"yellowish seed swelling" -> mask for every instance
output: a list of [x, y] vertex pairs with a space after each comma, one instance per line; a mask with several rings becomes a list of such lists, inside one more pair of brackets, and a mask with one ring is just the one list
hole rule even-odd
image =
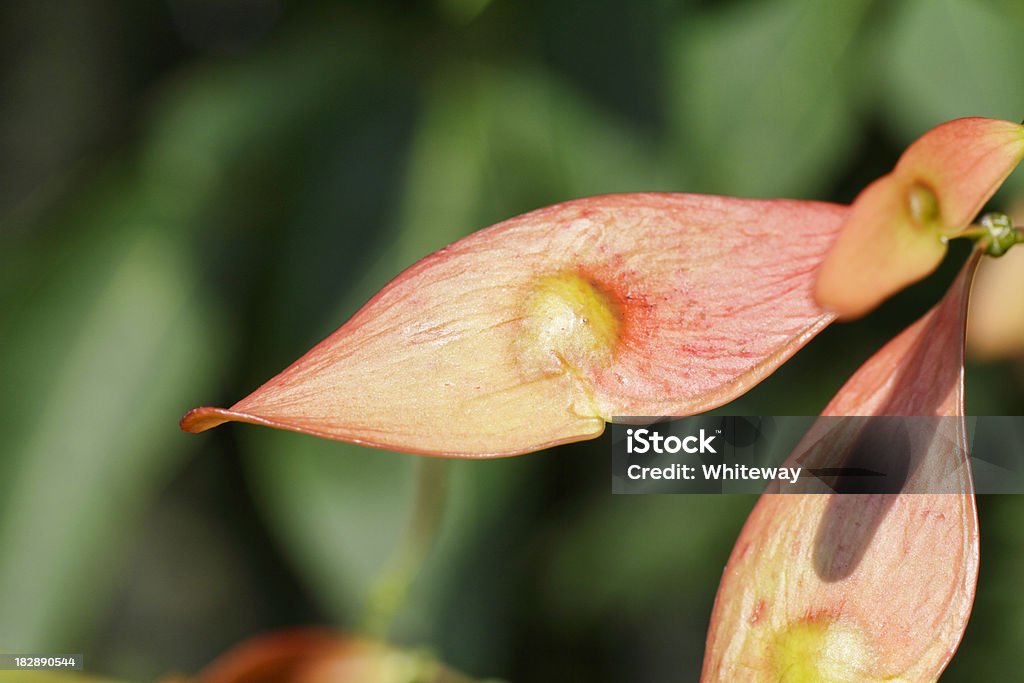
[[517, 360], [525, 375], [532, 377], [568, 371], [576, 375], [584, 375], [611, 364], [621, 328], [621, 313], [612, 298], [587, 278], [574, 272], [547, 276], [537, 281], [524, 301], [516, 351]]
[[785, 683], [840, 683], [878, 680], [866, 674], [872, 663], [862, 632], [849, 626], [843, 626], [827, 618], [817, 618], [790, 624], [776, 634], [770, 646], [770, 657], [773, 679]]
[[907, 210], [913, 226], [919, 229], [934, 229], [936, 221], [941, 219], [938, 198], [933, 190], [921, 183], [915, 183], [908, 188], [906, 198]]

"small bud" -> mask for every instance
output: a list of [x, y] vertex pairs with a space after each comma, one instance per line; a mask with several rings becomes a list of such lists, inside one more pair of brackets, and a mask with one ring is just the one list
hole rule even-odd
[[987, 213], [980, 219], [981, 228], [986, 231], [984, 252], [990, 256], [997, 257], [1002, 256], [1008, 250], [1022, 239], [1020, 233], [1015, 229], [1009, 216], [999, 213]]

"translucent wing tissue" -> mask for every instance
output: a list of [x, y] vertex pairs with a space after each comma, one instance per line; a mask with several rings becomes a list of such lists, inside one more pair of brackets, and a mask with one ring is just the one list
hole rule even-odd
[[392, 281], [347, 323], [273, 379], [227, 410], [207, 407], [194, 409], [181, 420], [182, 429], [199, 432], [233, 419], [384, 448], [435, 455], [470, 456], [512, 455], [599, 435], [614, 415], [692, 414], [724, 403], [761, 380], [834, 319], [813, 301], [813, 284], [819, 267], [848, 211], [840, 205], [805, 201], [751, 200], [685, 194], [638, 193], [593, 197], [547, 207], [482, 230], [419, 261]]
[[[937, 416], [929, 428], [909, 435], [910, 463], [905, 489], [925, 493], [889, 493], [763, 494], [742, 530], [722, 578], [709, 630], [702, 681], [768, 680], [803, 681], [920, 681], [937, 679], [960, 643], [973, 603], [979, 563], [979, 536], [963, 418], [963, 353], [968, 291], [980, 255], [976, 251], [943, 301], [875, 354], [850, 378], [823, 412], [824, 416]], [[802, 462], [850, 444], [849, 435], [820, 420], [789, 459]]]

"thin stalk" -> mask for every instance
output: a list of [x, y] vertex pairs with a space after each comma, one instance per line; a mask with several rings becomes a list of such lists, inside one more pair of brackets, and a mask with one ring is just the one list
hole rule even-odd
[[990, 213], [982, 217], [979, 225], [973, 225], [952, 238], [965, 238], [974, 241], [987, 255], [997, 257], [1002, 255], [1016, 244], [1024, 242], [1024, 229], [1013, 226], [1012, 222], [1006, 214]]
[[362, 631], [374, 639], [385, 640], [398, 612], [404, 603], [411, 585], [417, 576], [434, 543], [443, 515], [447, 489], [448, 464], [444, 459], [424, 457], [419, 460], [417, 469], [415, 501], [407, 527], [394, 552], [370, 588], [362, 623]]

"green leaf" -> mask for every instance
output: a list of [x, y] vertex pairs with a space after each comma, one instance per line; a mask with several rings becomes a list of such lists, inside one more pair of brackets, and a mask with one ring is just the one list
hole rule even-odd
[[530, 193], [518, 198], [509, 215], [572, 198], [609, 193], [640, 191], [677, 191], [683, 188], [688, 171], [686, 160], [667, 156], [664, 150], [574, 91], [569, 85], [548, 75], [522, 68], [517, 70], [481, 69], [479, 73], [480, 92], [478, 96], [494, 128], [488, 142], [489, 165], [494, 176], [488, 186], [488, 195], [499, 201], [509, 186], [523, 185], [523, 177], [531, 178]]
[[773, 0], [769, 2], [742, 3], [681, 24], [670, 52], [671, 121], [676, 122], [677, 154], [687, 155], [699, 177], [690, 190], [734, 195], [764, 197], [793, 196], [812, 197], [840, 170], [840, 163], [851, 144], [855, 121], [849, 91], [852, 69], [856, 68], [854, 42], [869, 0], [821, 5], [800, 0]]
[[118, 552], [148, 499], [167, 478], [170, 467], [190, 448], [186, 437], [176, 432], [172, 419], [196, 392], [210, 388], [218, 352], [215, 327], [178, 240], [153, 227], [135, 192], [128, 191], [122, 199], [100, 204], [94, 212], [76, 215], [82, 234], [49, 257], [34, 259], [34, 276], [1, 296], [12, 305], [0, 326], [4, 351], [0, 372], [0, 450], [3, 454], [0, 486], [0, 643], [25, 651], [51, 646], [55, 642], [78, 642], [86, 625], [106, 609], [102, 597], [112, 586], [121, 559]]
[[296, 135], [325, 110], [325, 89], [340, 98], [354, 78], [363, 78], [366, 53], [358, 39], [337, 45], [336, 32], [327, 27], [300, 34], [247, 63], [221, 62], [195, 68], [163, 85], [157, 93], [158, 106], [134, 165], [103, 173], [70, 205], [53, 212], [58, 225], [43, 224], [36, 240], [7, 243], [2, 251], [0, 340], [3, 350], [0, 368], [0, 510], [0, 643], [23, 649], [88, 638], [88, 628], [109, 608], [104, 602], [118, 573], [121, 544], [177, 462], [199, 444], [176, 429], [175, 418], [198, 397], [213, 391], [226, 340], [200, 282], [201, 261], [191, 252], [192, 240], [202, 235], [214, 212], [226, 210], [238, 167], [272, 166]]
[[[670, 600], [680, 609], [706, 588], [707, 596], [713, 591], [738, 530], [754, 502], [744, 497], [669, 496], [612, 496], [603, 504], [564, 522], [557, 546], [550, 549], [545, 589], [553, 613], [583, 623], [614, 616], [630, 615], [639, 619]], [[708, 561], [708, 557], [717, 557], [718, 561]]]
[[910, 140], [937, 123], [965, 116], [980, 116], [1018, 121], [1024, 117], [1024, 92], [1015, 76], [1008, 79], [1024, 61], [1024, 44], [1021, 40], [1022, 25], [992, 4], [973, 0], [908, 0], [894, 18], [888, 38], [888, 62], [883, 72], [887, 109], [900, 134]]
[[[1024, 60], [1024, 44], [1021, 40], [1024, 18], [1020, 5], [978, 0], [907, 0], [894, 17], [886, 36], [885, 62], [879, 73], [884, 74], [883, 100], [889, 119], [899, 135], [909, 141], [937, 123], [965, 116], [980, 116], [1018, 121], [1024, 118], [1024, 92], [1015, 76], [1008, 78]], [[1018, 172], [1010, 176], [1004, 188], [1019, 190], [1024, 184], [1024, 175]]]

